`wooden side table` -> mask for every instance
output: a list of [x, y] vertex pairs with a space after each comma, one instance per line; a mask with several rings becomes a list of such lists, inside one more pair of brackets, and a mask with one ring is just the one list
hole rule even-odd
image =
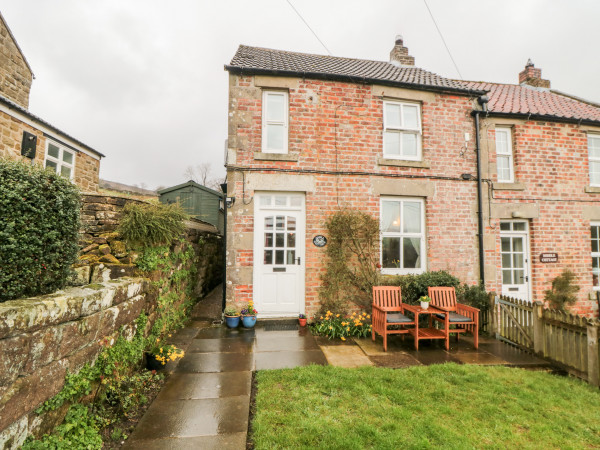
[[[415, 317], [415, 327], [408, 330], [410, 335], [411, 333], [414, 338], [415, 349], [418, 350], [419, 346], [419, 340], [426, 339], [445, 339], [445, 346], [446, 350], [449, 350], [449, 314], [442, 310], [436, 308], [430, 305], [426, 310], [417, 305], [402, 304], [405, 310], [413, 313]], [[444, 326], [444, 330], [438, 329], [433, 327], [431, 317], [433, 314], [443, 314], [445, 317]], [[429, 322], [429, 328], [419, 328], [419, 315], [424, 315], [430, 315]]]

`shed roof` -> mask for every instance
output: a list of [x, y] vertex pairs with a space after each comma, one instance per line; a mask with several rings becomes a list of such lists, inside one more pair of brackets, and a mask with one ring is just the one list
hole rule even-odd
[[194, 180], [189, 180], [188, 182], [174, 186], [165, 188], [157, 191], [159, 195], [174, 191], [182, 189], [187, 187], [191, 187], [199, 189], [220, 197], [223, 197], [223, 194], [193, 181]]

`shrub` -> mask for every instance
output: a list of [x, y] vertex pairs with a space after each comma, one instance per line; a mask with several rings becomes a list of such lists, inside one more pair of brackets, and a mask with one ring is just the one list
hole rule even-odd
[[482, 311], [487, 311], [489, 307], [489, 296], [484, 287], [480, 285], [470, 285], [464, 284], [457, 289], [457, 301], [474, 307], [479, 309]]
[[124, 208], [118, 231], [130, 246], [139, 246], [143, 247], [164, 245], [169, 246], [177, 239], [181, 236], [185, 228], [183, 221], [189, 217], [181, 208], [179, 205], [174, 204], [168, 205], [160, 203], [141, 204], [135, 203], [130, 203]]
[[379, 282], [380, 285], [400, 286], [402, 290], [402, 302], [410, 304], [416, 304], [421, 296], [426, 296], [428, 293], [427, 287], [444, 286], [449, 286], [457, 288], [457, 296], [459, 291], [460, 281], [458, 278], [445, 271], [433, 271], [415, 275], [384, 276]]
[[551, 306], [555, 308], [555, 309], [564, 310], [565, 306], [574, 304], [577, 300], [576, 294], [581, 288], [575, 283], [576, 275], [571, 271], [566, 269], [559, 275], [553, 279], [551, 289], [545, 291], [545, 300], [549, 302]]
[[19, 162], [0, 159], [0, 302], [25, 296], [33, 296], [52, 292], [65, 286], [72, 272], [71, 265], [75, 262], [78, 252], [78, 234], [80, 227], [80, 194], [78, 188], [67, 179], [49, 170]]

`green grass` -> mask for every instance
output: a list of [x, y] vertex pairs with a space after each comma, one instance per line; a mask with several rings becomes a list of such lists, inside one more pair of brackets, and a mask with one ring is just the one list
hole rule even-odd
[[445, 364], [396, 370], [368, 367], [357, 369], [313, 366], [284, 370], [257, 372], [258, 387], [252, 437], [256, 449], [289, 448], [337, 448], [341, 449], [434, 448], [439, 447], [457, 449], [480, 448], [600, 448], [600, 391], [578, 380], [543, 373], [503, 367], [491, 367]]

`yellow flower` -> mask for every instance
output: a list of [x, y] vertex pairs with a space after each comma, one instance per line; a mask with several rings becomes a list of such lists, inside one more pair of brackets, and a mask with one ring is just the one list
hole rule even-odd
[[342, 336], [341, 339], [343, 341], [347, 340]]
[[160, 340], [158, 337], [156, 340], [157, 344]]
[[160, 353], [163, 353], [163, 348], [160, 348]]
[[367, 315], [367, 319], [370, 319], [371, 317], [371, 315]]
[[168, 334], [168, 337], [172, 337], [172, 335], [170, 334]]
[[323, 320], [323, 316], [320, 316], [320, 320]]
[[350, 331], [350, 327], [348, 327], [345, 329], [349, 332]]
[[333, 327], [331, 326], [329, 326], [329, 328], [331, 331]]
[[356, 312], [353, 312], [352, 315], [352, 317], [356, 315]]
[[336, 314], [336, 318], [338, 318], [340, 315], [341, 314]]
[[364, 313], [361, 315], [365, 316], [366, 314], [366, 312], [362, 312]]
[[331, 311], [328, 310], [327, 313], [328, 315], [332, 314]]

